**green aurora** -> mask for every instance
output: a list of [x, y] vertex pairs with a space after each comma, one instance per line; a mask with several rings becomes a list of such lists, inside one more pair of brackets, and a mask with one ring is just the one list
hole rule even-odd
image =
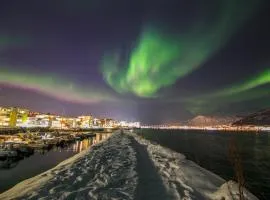
[[156, 28], [146, 26], [139, 38], [135, 47], [131, 52], [129, 60], [125, 66], [121, 62], [121, 54], [117, 52], [110, 54], [107, 53], [102, 64], [102, 71], [106, 82], [116, 91], [120, 93], [125, 93], [129, 92], [141, 97], [157, 97], [159, 89], [172, 85], [179, 79], [186, 76], [202, 66], [209, 58], [223, 47], [237, 30], [242, 26], [245, 21], [250, 18], [258, 6], [255, 1], [243, 1], [223, 0], [221, 6], [221, 11], [211, 24], [205, 25], [205, 20], [200, 21], [193, 24], [188, 31], [177, 34], [167, 34], [166, 31]]
[[218, 91], [211, 93], [189, 98], [184, 100], [179, 100], [185, 102], [188, 108], [191, 112], [195, 114], [199, 113], [215, 111], [216, 110], [224, 105], [228, 105], [233, 103], [237, 103], [261, 99], [265, 99], [264, 105], [269, 104], [270, 96], [270, 86], [269, 88], [270, 80], [270, 69], [266, 69], [266, 70], [245, 81], [241, 83], [235, 84]]
[[4, 69], [0, 69], [0, 84], [4, 84], [12, 86], [19, 88], [28, 89], [36, 91], [58, 99], [72, 102], [85, 103], [93, 103], [103, 101], [117, 101], [117, 98], [110, 94], [106, 91], [101, 89], [100, 86], [97, 90], [94, 85], [91, 87], [88, 86], [84, 88], [69, 81], [53, 75], [52, 74], [44, 75], [37, 75], [29, 73], [17, 72], [11, 72]]
[[[155, 98], [162, 99], [158, 92], [161, 88], [165, 88], [173, 84], [179, 79], [188, 75], [200, 67], [227, 43], [232, 36], [254, 13], [254, 8], [259, 6], [253, 1], [247, 1], [244, 8], [241, 3], [230, 0], [223, 2], [222, 10], [211, 24], [206, 25], [204, 20], [194, 23], [186, 32], [169, 34], [163, 29], [152, 26], [145, 26], [142, 32], [130, 54], [127, 64], [123, 64], [122, 54], [116, 51], [111, 53], [106, 53], [102, 62], [102, 71], [105, 81], [117, 92], [121, 94], [126, 93], [131, 93], [140, 97]], [[12, 72], [1, 67], [0, 72], [0, 83], [17, 87], [36, 91], [58, 99], [72, 102], [85, 103], [91, 103], [103, 101], [119, 101], [119, 98], [105, 89], [91, 85], [81, 86], [61, 77], [49, 74], [42, 75], [23, 72]], [[270, 70], [268, 67], [265, 71], [241, 83], [237, 83], [214, 92], [187, 98], [185, 96], [175, 99], [165, 101], [179, 102], [183, 103], [191, 113], [210, 112], [218, 109], [224, 105], [245, 101], [254, 100], [264, 97], [269, 100], [269, 87], [270, 79]], [[2, 35], [0, 37], [0, 50], [17, 45], [25, 44], [26, 39], [18, 38], [12, 38]]]
[[270, 69], [266, 69], [266, 70], [253, 77], [242, 83], [233, 85], [233, 86], [226, 88], [211, 95], [208, 96], [210, 97], [220, 97], [227, 96], [239, 93], [256, 88], [257, 87], [268, 84], [270, 83]]

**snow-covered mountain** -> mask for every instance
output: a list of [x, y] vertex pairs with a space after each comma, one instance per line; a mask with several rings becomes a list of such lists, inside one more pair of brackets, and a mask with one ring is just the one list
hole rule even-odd
[[249, 115], [239, 120], [232, 124], [235, 125], [262, 125], [260, 126], [270, 125], [270, 109], [265, 109]]
[[207, 116], [199, 115], [192, 119], [188, 122], [188, 125], [193, 126], [208, 126], [223, 125], [227, 125], [231, 124], [240, 118], [234, 117], [227, 117], [211, 116]]

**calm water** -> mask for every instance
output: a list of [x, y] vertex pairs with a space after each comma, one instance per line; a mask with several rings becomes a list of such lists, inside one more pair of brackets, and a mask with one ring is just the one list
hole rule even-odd
[[54, 167], [61, 162], [66, 159], [88, 148], [93, 144], [97, 143], [110, 136], [110, 133], [96, 133], [96, 136], [85, 139], [81, 141], [77, 141], [63, 148], [59, 147], [55, 147], [49, 151], [39, 152], [34, 153], [32, 156], [25, 158], [14, 164], [11, 168], [7, 169], [0, 169], [0, 193], [12, 187], [18, 183], [26, 179], [30, 178], [39, 174], [45, 171]]
[[137, 133], [142, 135], [147, 139], [151, 140], [180, 153], [185, 154], [187, 158], [195, 162], [201, 166], [217, 174], [227, 180], [233, 179], [234, 175], [233, 169], [229, 159], [229, 144], [233, 138], [237, 145], [241, 156], [245, 179], [245, 186], [260, 199], [270, 199], [270, 133], [262, 133], [258, 134], [252, 133], [234, 133], [211, 131], [211, 132], [187, 130], [141, 130]]

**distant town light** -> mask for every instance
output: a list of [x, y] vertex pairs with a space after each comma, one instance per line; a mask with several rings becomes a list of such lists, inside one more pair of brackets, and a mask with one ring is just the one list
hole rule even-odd
[[97, 129], [102, 128], [115, 128], [119, 127], [140, 128], [140, 122], [134, 122], [120, 121], [120, 122], [113, 119], [107, 118], [101, 118], [103, 119], [96, 118], [91, 115], [80, 116], [72, 118], [72, 117], [61, 116], [50, 114], [46, 114], [35, 112], [33, 112], [23, 108], [7, 107], [0, 107], [0, 127], [27, 127], [25, 128], [34, 127], [45, 127], [59, 129], [71, 129], [80, 128], [84, 129], [95, 128]]

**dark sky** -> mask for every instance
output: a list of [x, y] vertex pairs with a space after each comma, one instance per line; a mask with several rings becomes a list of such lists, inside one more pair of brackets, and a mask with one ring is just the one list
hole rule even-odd
[[187, 119], [199, 114], [214, 115], [234, 115], [247, 113], [270, 107], [270, 64], [269, 60], [270, 50], [270, 17], [269, 13], [270, 5], [269, 1], [249, 0], [208, 0], [204, 1], [194, 0], [187, 1], [175, 0], [98, 0], [64, 1], [9, 0], [0, 2], [0, 106], [21, 106], [38, 111], [70, 115], [91, 114], [100, 117], [113, 117], [118, 119], [139, 120], [145, 123], [157, 123], [174, 122]]

